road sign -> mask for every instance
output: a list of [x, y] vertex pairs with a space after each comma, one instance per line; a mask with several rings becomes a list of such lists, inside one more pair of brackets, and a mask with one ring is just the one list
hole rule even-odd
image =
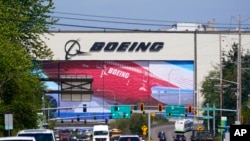
[[11, 114], [5, 114], [5, 130], [9, 130], [13, 129], [13, 115]]
[[147, 131], [147, 129], [148, 129], [146, 125], [143, 125], [141, 128], [143, 132], [143, 135], [146, 135]]
[[148, 131], [146, 130], [148, 129], [146, 125], [144, 125], [140, 128], [144, 131]]
[[180, 116], [184, 116], [185, 112], [186, 114], [185, 106], [183, 105], [167, 105], [166, 107], [166, 111], [165, 109], [167, 117], [168, 116], [170, 112], [170, 115], [176, 117]]
[[152, 116], [150, 117], [155, 117], [155, 113], [152, 112], [150, 115]]
[[200, 130], [204, 130], [203, 126], [199, 126], [198, 125], [197, 130], [202, 131]]
[[213, 119], [213, 117], [211, 116], [203, 116], [203, 119]]
[[[112, 118], [116, 118], [114, 119], [119, 118], [130, 118], [131, 114], [130, 111], [131, 113], [131, 109], [130, 105], [116, 105], [116, 106], [112, 106], [110, 107], [111, 109]], [[117, 106], [117, 110], [115, 107]]]
[[216, 110], [216, 108], [214, 107], [205, 107], [203, 108], [202, 109], [202, 110], [207, 111]]

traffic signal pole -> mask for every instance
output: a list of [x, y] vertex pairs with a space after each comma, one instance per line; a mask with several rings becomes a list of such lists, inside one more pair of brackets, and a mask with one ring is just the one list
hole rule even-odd
[[149, 110], [148, 115], [148, 140], [151, 140], [151, 112]]

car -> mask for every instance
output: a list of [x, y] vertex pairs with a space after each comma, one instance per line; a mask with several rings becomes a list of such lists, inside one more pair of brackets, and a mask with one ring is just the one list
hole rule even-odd
[[92, 137], [93, 130], [94, 129], [86, 129], [83, 134], [90, 137], [91, 135]]
[[59, 140], [62, 141], [69, 141], [70, 139], [71, 134], [69, 130], [65, 129], [61, 129], [63, 130], [59, 130]]
[[101, 141], [105, 140], [106, 141], [110, 141], [109, 129], [108, 125], [94, 125], [93, 128], [93, 133], [92, 137], [93, 141]]
[[158, 131], [158, 135], [159, 141], [166, 141], [166, 136], [164, 131], [163, 130], [159, 132]]
[[193, 130], [192, 133], [191, 137], [190, 135], [190, 140], [193, 141], [197, 141], [201, 140], [212, 141], [214, 140], [213, 132], [210, 130]]
[[69, 141], [78, 141], [79, 139], [75, 136], [71, 136]]
[[114, 136], [110, 138], [110, 141], [118, 141], [118, 140], [120, 136]]
[[34, 137], [23, 137], [12, 136], [8, 137], [0, 137], [0, 141], [36, 141]]
[[177, 135], [173, 136], [174, 141], [187, 141], [187, 139], [185, 135], [183, 134], [175, 134]]
[[118, 140], [119, 141], [141, 141], [140, 137], [137, 135], [121, 135]]
[[141, 141], [145, 141], [145, 137], [141, 135], [139, 136]]
[[17, 136], [24, 136], [35, 137], [36, 141], [56, 141], [54, 133], [54, 131], [49, 129], [24, 129], [26, 130], [22, 130], [17, 133]]

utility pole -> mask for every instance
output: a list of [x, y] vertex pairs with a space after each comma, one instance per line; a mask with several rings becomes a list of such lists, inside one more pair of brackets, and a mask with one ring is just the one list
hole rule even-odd
[[[219, 37], [220, 37], [220, 109], [224, 108], [223, 107], [222, 104], [223, 106], [223, 79], [222, 81], [223, 77], [223, 69], [222, 71], [223, 67], [223, 66], [222, 62], [223, 64], [222, 59], [222, 52], [221, 37], [221, 33]], [[222, 109], [220, 112], [220, 117], [222, 117]]]
[[235, 124], [241, 124], [241, 21], [240, 14], [238, 20], [239, 36], [238, 50], [237, 67], [237, 96], [236, 94], [237, 98], [237, 119]]
[[193, 100], [194, 107], [198, 107], [199, 102], [198, 101], [198, 96], [199, 98], [198, 94], [200, 93], [198, 93], [197, 78], [197, 32], [195, 29], [194, 36], [194, 102]]

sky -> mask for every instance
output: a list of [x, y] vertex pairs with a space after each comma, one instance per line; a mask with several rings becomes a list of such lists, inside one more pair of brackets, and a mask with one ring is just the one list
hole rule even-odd
[[242, 28], [250, 27], [250, 0], [54, 0], [54, 5], [55, 7], [53, 16], [60, 19], [54, 29], [55, 30], [118, 30], [158, 30], [164, 28], [169, 28], [172, 24], [187, 22], [208, 24], [208, 22], [213, 23], [219, 28], [224, 29], [234, 28], [238, 26], [239, 20]]

